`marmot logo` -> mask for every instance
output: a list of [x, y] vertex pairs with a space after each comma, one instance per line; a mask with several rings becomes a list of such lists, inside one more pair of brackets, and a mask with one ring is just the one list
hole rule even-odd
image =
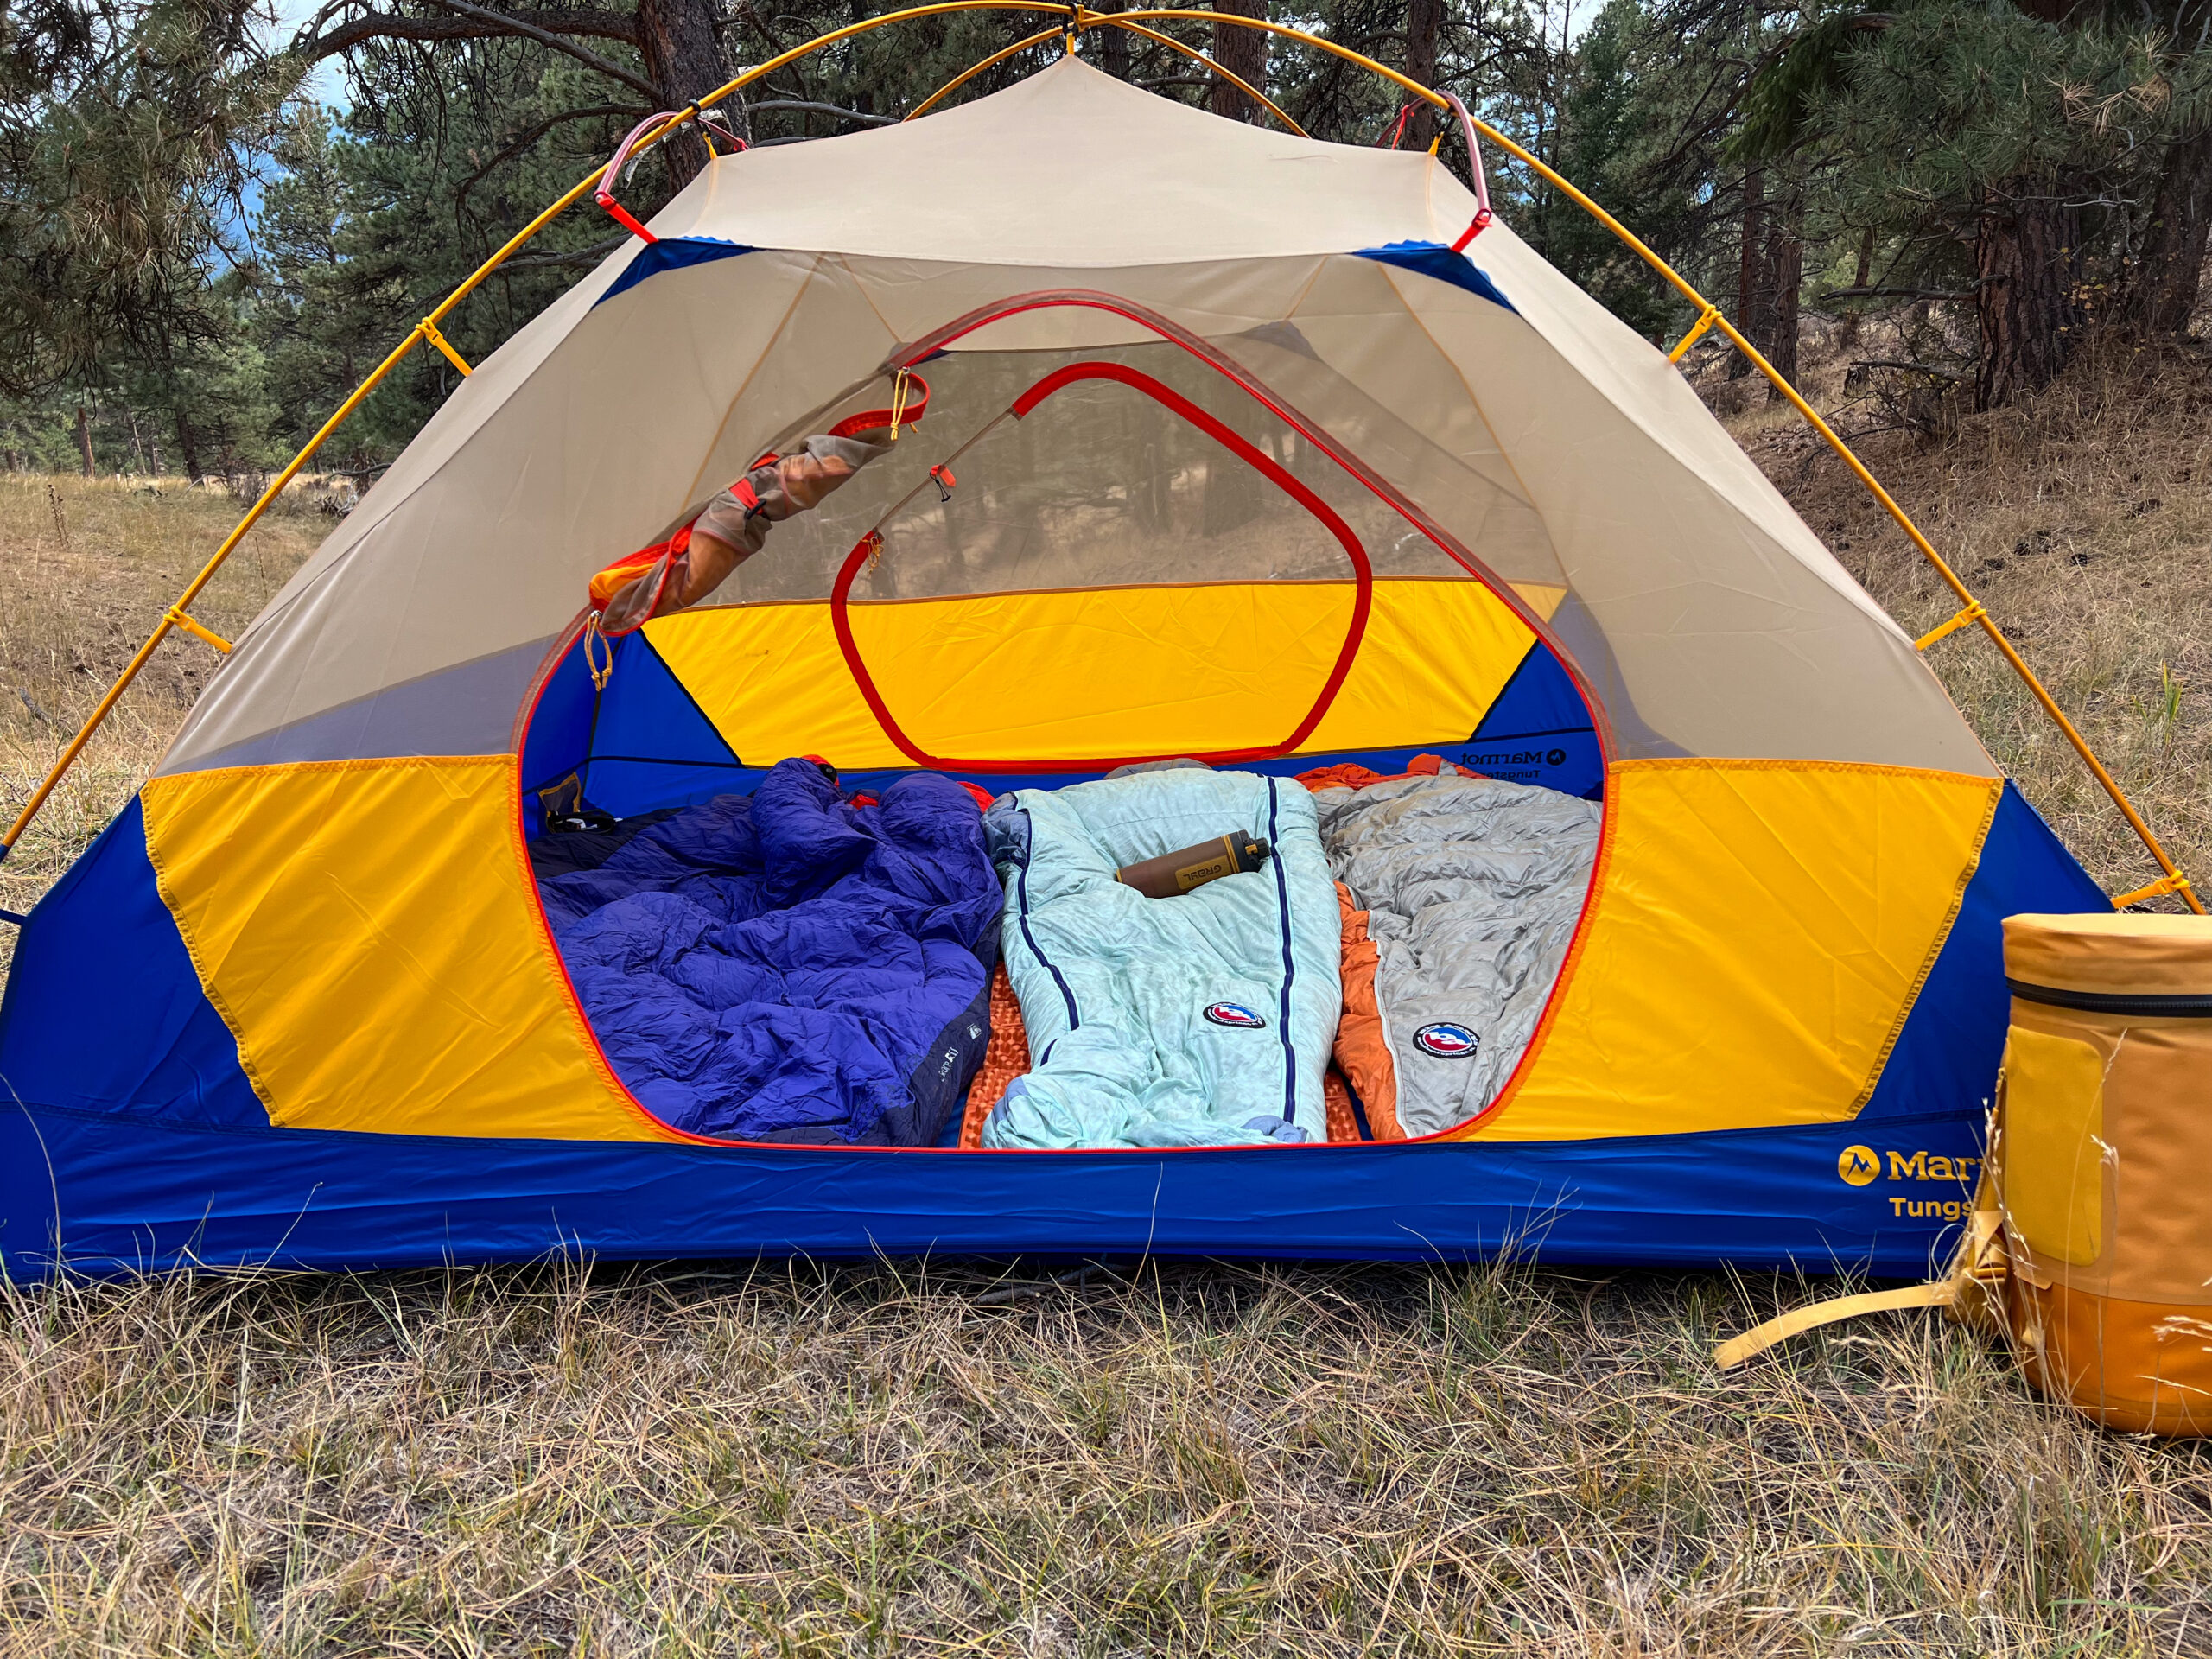
[[1471, 1058], [1478, 1052], [1479, 1036], [1465, 1026], [1452, 1022], [1438, 1022], [1423, 1027], [1414, 1033], [1414, 1042], [1422, 1052], [1437, 1058]]
[[1252, 1010], [1233, 1002], [1219, 1001], [1206, 1006], [1203, 1010], [1203, 1017], [1211, 1023], [1237, 1028], [1260, 1028], [1267, 1025], [1264, 1018]]

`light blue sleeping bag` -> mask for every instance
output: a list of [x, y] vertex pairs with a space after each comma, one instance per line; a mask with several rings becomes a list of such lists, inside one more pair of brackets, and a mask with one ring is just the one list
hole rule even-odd
[[[986, 838], [1007, 895], [1001, 948], [1026, 1024], [1033, 1069], [1014, 1082], [985, 1122], [982, 1141], [989, 1147], [1170, 1147], [1325, 1140], [1322, 1080], [1341, 1010], [1339, 912], [1311, 797], [1295, 780], [1185, 766], [1002, 797], [986, 817]], [[1151, 899], [1115, 881], [1116, 869], [1228, 834], [1264, 836], [1274, 853], [1260, 870], [1224, 877], [1174, 899]]]

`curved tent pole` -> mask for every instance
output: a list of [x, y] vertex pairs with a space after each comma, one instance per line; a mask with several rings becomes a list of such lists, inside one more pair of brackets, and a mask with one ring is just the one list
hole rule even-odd
[[1168, 35], [1129, 20], [1127, 14], [1088, 14], [1094, 27], [1103, 24], [1117, 28], [1166, 46], [1230, 84], [1271, 113], [1281, 125], [1300, 137], [1311, 137], [1302, 127], [1262, 92], [1204, 53], [1177, 40]]
[[994, 53], [975, 63], [923, 99], [901, 120], [909, 122], [926, 113], [931, 108], [972, 79], [1014, 56], [1067, 34], [1065, 23], [1056, 23]]
[[1021, 52], [1058, 38], [1075, 39], [1084, 29], [1113, 25], [1165, 45], [1230, 83], [1275, 117], [1281, 125], [1301, 138], [1311, 136], [1266, 95], [1205, 54], [1162, 32], [1126, 21], [1119, 15], [1094, 12], [1077, 6], [1072, 29], [1066, 23], [1057, 24], [1007, 46], [972, 65], [919, 102], [902, 120], [915, 120], [976, 77]]
[[[1923, 651], [1957, 628], [1978, 624], [2094, 775], [2164, 872], [2161, 880], [2113, 900], [2116, 909], [2166, 893], [2177, 893], [2194, 913], [2207, 913], [2191, 885], [2087, 741], [1952, 567], [1833, 428], [1719, 310], [1656, 251], [1565, 177], [1486, 122], [1472, 117], [1458, 99], [1427, 87], [1372, 58], [1294, 27], [1230, 12], [1177, 8], [1143, 8], [1110, 14], [1093, 11], [1072, 0], [1052, 5], [1031, 0], [934, 0], [846, 25], [758, 65], [676, 113], [637, 142], [639, 153], [738, 91], [811, 52], [892, 23], [957, 12], [984, 10], [1044, 12], [1067, 19], [1022, 47], [1063, 32], [1072, 39], [1086, 28], [1167, 21], [1234, 24], [1290, 39], [1361, 66], [1438, 108], [1458, 115], [1466, 130], [1478, 192], [1478, 219], [1459, 245], [1463, 249], [1487, 219], [1487, 192], [1474, 146], [1478, 134], [1512, 156], [1593, 217], [1696, 308], [1696, 321], [1670, 356], [1676, 361], [1707, 328], [1718, 328], [1790, 403], [1871, 492], [1961, 603], [1961, 612], [1916, 643]], [[442, 344], [436, 326], [497, 268], [552, 220], [598, 184], [607, 170], [603, 166], [569, 189], [507, 242], [409, 333], [268, 486], [152, 631], [0, 840], [0, 858], [5, 857], [125, 690], [174, 626], [198, 632], [185, 612], [271, 503], [329, 436], [420, 340]], [[931, 95], [931, 105], [984, 69], [1022, 48], [1002, 51]], [[1202, 54], [1192, 53], [1211, 68], [1227, 75]]]

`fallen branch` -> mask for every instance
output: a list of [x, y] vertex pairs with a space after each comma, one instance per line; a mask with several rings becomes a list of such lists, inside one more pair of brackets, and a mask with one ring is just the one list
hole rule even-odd
[[1875, 285], [1825, 290], [1816, 296], [1816, 302], [1822, 304], [1839, 300], [1887, 297], [1919, 300], [1960, 301], [1975, 298], [1979, 284], [1960, 290], [1935, 290]]
[[1847, 376], [1863, 370], [1887, 370], [1924, 374], [1935, 378], [1955, 382], [1965, 378], [1963, 371], [1945, 369], [1933, 365], [1907, 360], [1876, 359], [1856, 360], [1848, 366]]
[[1054, 1275], [1039, 1283], [1007, 1286], [983, 1293], [974, 1299], [973, 1305], [978, 1306], [1000, 1306], [1037, 1299], [1054, 1286], [1075, 1286], [1088, 1281], [1096, 1264], [1087, 1264], [1081, 1268]]

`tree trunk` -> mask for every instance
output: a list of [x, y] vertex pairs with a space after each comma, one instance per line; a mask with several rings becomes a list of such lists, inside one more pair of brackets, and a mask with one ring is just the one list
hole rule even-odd
[[1259, 476], [1240, 460], [1230, 457], [1224, 450], [1215, 448], [1208, 457], [1200, 508], [1200, 535], [1209, 540], [1229, 533], [1250, 522], [1260, 512]]
[[2144, 334], [2184, 334], [2197, 302], [2212, 217], [2212, 129], [2169, 147], [2145, 229], [2141, 259], [2125, 313], [2129, 326]]
[[[1404, 69], [1407, 77], [1424, 87], [1434, 88], [1444, 10], [1443, 0], [1408, 0], [1406, 22], [1406, 48]], [[1406, 130], [1409, 146], [1426, 149], [1438, 131], [1435, 107], [1421, 99], [1415, 102]]]
[[[1863, 232], [1858, 252], [1853, 287], [1863, 291], [1871, 284], [1872, 261], [1876, 238], [1874, 227], [1869, 225]], [[1855, 308], [1845, 312], [1842, 321], [1842, 343], [1847, 349], [1855, 349], [1859, 340], [1862, 321], [1862, 313]]]
[[185, 477], [193, 483], [199, 483], [203, 476], [199, 459], [195, 436], [191, 423], [181, 407], [174, 410], [174, 419]]
[[[1099, 42], [1099, 65], [1103, 71], [1115, 79], [1125, 81], [1128, 79], [1131, 68], [1129, 33], [1121, 28], [1107, 27], [1096, 31], [1094, 36]], [[1097, 0], [1091, 9], [1106, 13], [1123, 10], [1122, 0]]]
[[2048, 185], [2017, 179], [1986, 199], [1976, 234], [1977, 306], [1981, 353], [1974, 396], [1977, 411], [1997, 408], [2053, 380], [2065, 364], [2079, 318], [2074, 284], [2078, 214], [2050, 200]]
[[96, 477], [94, 454], [86, 406], [80, 402], [77, 411], [76, 431], [80, 452], [82, 475], [88, 480]]
[[[1215, 61], [1258, 91], [1266, 92], [1267, 37], [1264, 31], [1217, 22], [1212, 27], [1211, 55]], [[1266, 112], [1231, 83], [1216, 77], [1210, 100], [1214, 112], [1227, 118], [1260, 123], [1266, 119]], [[1215, 10], [1255, 18], [1266, 17], [1266, 0], [1217, 0]]]
[[[1762, 280], [1764, 271], [1765, 210], [1764, 168], [1749, 168], [1744, 181], [1740, 232], [1738, 288], [1735, 322], [1745, 337], [1756, 344], [1763, 338], [1766, 305]], [[1737, 378], [1751, 372], [1750, 363], [1738, 353], [1731, 353], [1727, 372], [1729, 379]]]
[[[1762, 353], [1783, 378], [1794, 383], [1797, 378], [1800, 327], [1800, 291], [1802, 282], [1803, 243], [1798, 234], [1795, 203], [1770, 214], [1760, 273], [1765, 306], [1763, 332], [1751, 337]], [[1779, 389], [1770, 384], [1768, 397], [1770, 403], [1787, 401]]]
[[[638, 14], [640, 47], [646, 76], [659, 88], [668, 108], [679, 109], [723, 86], [730, 78], [717, 29], [717, 10], [712, 0], [640, 0]], [[695, 132], [688, 132], [658, 146], [675, 185], [680, 189], [702, 170], [709, 156], [704, 143]], [[734, 98], [723, 108], [734, 133], [747, 138], [741, 102]]]

